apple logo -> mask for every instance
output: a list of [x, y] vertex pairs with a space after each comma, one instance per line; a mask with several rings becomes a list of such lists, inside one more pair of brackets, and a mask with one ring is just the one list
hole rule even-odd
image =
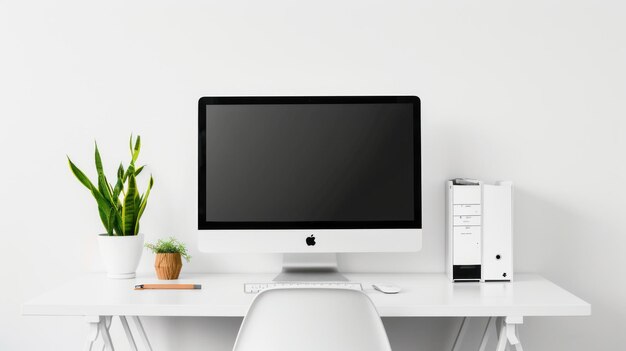
[[306, 244], [309, 246], [314, 246], [316, 244], [314, 235], [312, 233], [312, 235], [306, 238]]

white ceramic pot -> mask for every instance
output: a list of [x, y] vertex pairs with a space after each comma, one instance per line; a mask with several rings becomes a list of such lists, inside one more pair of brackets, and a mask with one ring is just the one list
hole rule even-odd
[[135, 236], [110, 236], [106, 234], [100, 234], [98, 237], [99, 249], [107, 271], [107, 277], [115, 279], [126, 279], [135, 277], [137, 268], [143, 251], [144, 237], [142, 233]]

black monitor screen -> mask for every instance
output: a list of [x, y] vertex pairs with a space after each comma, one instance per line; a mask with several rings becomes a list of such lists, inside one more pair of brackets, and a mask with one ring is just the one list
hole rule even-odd
[[346, 228], [389, 227], [389, 223], [395, 223], [394, 227], [421, 227], [419, 159], [419, 121], [414, 110], [416, 106], [415, 102], [377, 103], [230, 103], [226, 102], [213, 104], [204, 103], [204, 116], [200, 116], [200, 158], [201, 169], [199, 183], [204, 224], [211, 228], [211, 224], [226, 228], [304, 228], [327, 227]]

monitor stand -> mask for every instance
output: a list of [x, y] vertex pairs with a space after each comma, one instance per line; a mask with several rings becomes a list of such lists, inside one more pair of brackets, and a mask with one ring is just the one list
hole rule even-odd
[[278, 276], [274, 278], [274, 281], [304, 281], [331, 282], [345, 281], [349, 280], [338, 272], [337, 256], [333, 253], [289, 253], [283, 255], [283, 266], [282, 271]]

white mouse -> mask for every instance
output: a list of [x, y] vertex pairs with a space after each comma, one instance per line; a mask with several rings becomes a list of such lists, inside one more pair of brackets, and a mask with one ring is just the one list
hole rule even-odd
[[399, 286], [390, 284], [373, 284], [372, 286], [374, 289], [386, 294], [394, 294], [398, 293], [402, 290]]

